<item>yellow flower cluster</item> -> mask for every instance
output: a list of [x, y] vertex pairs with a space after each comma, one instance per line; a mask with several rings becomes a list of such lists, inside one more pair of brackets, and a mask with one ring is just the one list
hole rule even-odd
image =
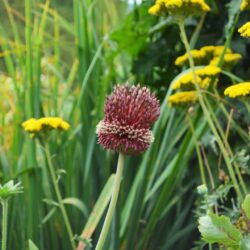
[[156, 0], [155, 4], [151, 7], [149, 8], [148, 12], [153, 15], [169, 14], [170, 15], [177, 17], [184, 17], [184, 18], [191, 15], [200, 15], [209, 11], [210, 11], [210, 7], [206, 4], [204, 0]]
[[[199, 86], [204, 89], [204, 88], [208, 88], [211, 80], [211, 78], [216, 77], [221, 71], [222, 70], [218, 67], [214, 66], [206, 66], [206, 67], [198, 69], [195, 70], [196, 77], [198, 82]], [[173, 89], [177, 89], [184, 86], [191, 86], [195, 84], [195, 82], [193, 78], [193, 75], [191, 71], [190, 71], [187, 73], [182, 75], [172, 86]]]
[[249, 38], [250, 36], [250, 22], [247, 22], [247, 23], [243, 25], [243, 26], [238, 29], [238, 31], [242, 37], [246, 37]]
[[[242, 59], [242, 58], [241, 54], [235, 53], [229, 53], [224, 55], [224, 59], [223, 63], [224, 67], [230, 67], [234, 65], [241, 59]], [[215, 57], [210, 61], [209, 65], [213, 65], [214, 66], [218, 65], [220, 57], [218, 56], [219, 57]]]
[[241, 11], [248, 10], [250, 10], [250, 1], [248, 0], [243, 0], [240, 6]]
[[182, 91], [184, 92], [179, 92], [172, 95], [168, 98], [168, 102], [169, 106], [172, 106], [182, 104], [195, 103], [197, 100], [198, 96], [196, 91]]
[[[200, 50], [192, 50], [191, 53], [192, 56], [195, 61], [198, 65], [201, 65], [203, 60], [205, 59], [207, 55], [206, 54], [204, 51]], [[175, 61], [175, 65], [178, 66], [182, 66], [188, 63], [188, 54], [186, 53], [183, 55], [178, 57]]]
[[241, 83], [227, 87], [224, 92], [224, 95], [231, 97], [229, 98], [243, 97], [249, 95], [250, 95], [250, 82], [244, 82], [242, 83]]
[[22, 123], [22, 128], [23, 126], [24, 130], [30, 133], [37, 133], [43, 130], [44, 129], [55, 129], [68, 130], [70, 127], [70, 125], [61, 118], [59, 117], [43, 117], [45, 118], [36, 119], [32, 118]]
[[[191, 54], [194, 60], [196, 65], [217, 65], [220, 56], [224, 49], [224, 46], [215, 46], [209, 45], [211, 46], [205, 46], [199, 49], [193, 50], [192, 49]], [[229, 48], [228, 48], [225, 55], [224, 60], [224, 66], [231, 66], [235, 64], [240, 58], [241, 60], [241, 55], [236, 53], [233, 53], [231, 49]], [[188, 56], [186, 52], [185, 54], [179, 57], [175, 60], [175, 65], [177, 66], [181, 66], [188, 65]]]

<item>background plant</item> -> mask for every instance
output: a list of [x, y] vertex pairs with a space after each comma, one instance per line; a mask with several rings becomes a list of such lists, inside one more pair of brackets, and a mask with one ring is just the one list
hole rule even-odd
[[[161, 100], [162, 105], [160, 119], [154, 127], [155, 142], [143, 157], [128, 158], [117, 208], [105, 249], [170, 249], [174, 247], [181, 250], [204, 246], [204, 242], [194, 242], [201, 240], [197, 227], [197, 218], [205, 213], [207, 207], [216, 207], [233, 221], [237, 216], [241, 203], [237, 203], [236, 195], [229, 182], [226, 168], [216, 141], [203, 118], [201, 110], [196, 105], [189, 113], [192, 126], [187, 121], [187, 109], [170, 109], [167, 105], [167, 100], [172, 91], [169, 86], [183, 70], [174, 65], [175, 59], [186, 52], [179, 38], [179, 28], [168, 18], [149, 16], [148, 9], [155, 1], [146, 1], [141, 4], [132, 3], [128, 6], [125, 2], [113, 1], [30, 1], [11, 1], [5, 0], [0, 3], [1, 84], [0, 119], [0, 149], [1, 183], [7, 182], [10, 178], [21, 180], [24, 187], [24, 194], [14, 198], [10, 206], [9, 236], [8, 249], [24, 249], [36, 245], [41, 249], [69, 249], [69, 245], [61, 216], [53, 199], [53, 188], [50, 183], [46, 169], [41, 167], [46, 164], [43, 152], [21, 129], [21, 123], [30, 117], [61, 116], [71, 124], [71, 132], [59, 137], [51, 147], [57, 167], [57, 175], [67, 211], [69, 215], [73, 230], [86, 248], [91, 248], [95, 244], [101, 228], [100, 221], [107, 205], [113, 178], [110, 173], [115, 172], [117, 156], [111, 152], [105, 152], [96, 143], [95, 126], [103, 115], [103, 106], [105, 98], [115, 83], [122, 83], [128, 80], [132, 83], [144, 83], [154, 91]], [[199, 48], [205, 45], [222, 45], [231, 34], [229, 47], [242, 55], [242, 60], [226, 75], [221, 73], [218, 88], [220, 94], [230, 83], [249, 79], [249, 41], [240, 37], [236, 29], [248, 20], [249, 12], [242, 12], [238, 18], [240, 1], [219, 1], [212, 0], [206, 1], [212, 8], [211, 13], [207, 14], [204, 20], [191, 17], [186, 22], [187, 35], [191, 40], [191, 48]], [[228, 131], [227, 139], [234, 156], [233, 160], [238, 164], [246, 184], [249, 179], [249, 139], [248, 128], [250, 119], [243, 102], [234, 101], [230, 103], [211, 98], [212, 108], [223, 131]], [[195, 187], [201, 184], [199, 169], [199, 159], [204, 164], [209, 192], [208, 203], [203, 211], [204, 201], [197, 193]], [[99, 220], [94, 220], [91, 214], [93, 208]], [[200, 148], [200, 159], [196, 154]], [[197, 24], [202, 29], [196, 30]], [[210, 179], [207, 169], [211, 171]], [[218, 187], [223, 183], [224, 189]]]

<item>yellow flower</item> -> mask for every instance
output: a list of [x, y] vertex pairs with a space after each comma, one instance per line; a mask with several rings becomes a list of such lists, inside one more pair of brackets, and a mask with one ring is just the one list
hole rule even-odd
[[221, 71], [222, 70], [218, 67], [214, 66], [206, 66], [206, 67], [198, 69], [195, 71], [198, 76], [205, 77], [213, 77], [218, 75]]
[[[211, 80], [211, 78], [216, 77], [221, 71], [222, 70], [218, 67], [214, 66], [206, 66], [206, 67], [198, 69], [195, 70], [196, 78], [198, 83], [201, 88], [208, 88]], [[183, 86], [188, 86], [196, 84], [193, 78], [193, 75], [191, 71], [189, 71], [189, 72], [181, 76], [180, 77], [172, 86], [173, 89], [177, 89]]]
[[250, 1], [248, 0], [243, 0], [240, 6], [240, 9], [241, 11], [248, 10], [250, 9]]
[[43, 117], [45, 118], [36, 119], [32, 118], [22, 123], [22, 128], [23, 126], [24, 130], [30, 133], [37, 133], [47, 128], [52, 129], [61, 129], [66, 131], [67, 130], [70, 128], [70, 125], [61, 118], [59, 117]]
[[[214, 51], [212, 52], [214, 57], [219, 56], [220, 56], [224, 49], [224, 46], [218, 45], [220, 46], [215, 46]], [[233, 53], [231, 49], [229, 48], [228, 47], [225, 53], [228, 54]]]
[[233, 98], [240, 97], [250, 95], [250, 82], [244, 82], [242, 83], [241, 83], [227, 87], [224, 92], [224, 95], [231, 97], [229, 98]]
[[[193, 50], [192, 49], [191, 54], [193, 58], [196, 62], [199, 61], [201, 62], [206, 57], [206, 53], [204, 51], [198, 50]], [[183, 55], [178, 57], [175, 61], [175, 65], [178, 66], [182, 66], [186, 64], [187, 64], [188, 60], [188, 54], [186, 53]]]
[[55, 117], [44, 117], [46, 118], [41, 118], [38, 120], [42, 125], [50, 127], [56, 129], [60, 128], [64, 130], [68, 130], [70, 126], [68, 126], [70, 125], [61, 119], [63, 118]]
[[[236, 53], [231, 53], [233, 54], [227, 53], [229, 54], [225, 54], [224, 57], [223, 65], [226, 67], [229, 67], [237, 63], [242, 57], [240, 54]], [[218, 65], [220, 57], [215, 57], [210, 61], [209, 65], [215, 66]]]
[[[196, 65], [206, 65], [214, 58], [220, 56], [223, 50], [224, 50], [224, 46], [218, 45], [220, 46], [207, 45], [209, 46], [205, 46], [199, 49], [192, 50], [191, 53]], [[188, 65], [188, 56], [186, 52], [184, 55], [178, 57], [175, 61], [175, 65], [177, 66], [181, 66]], [[232, 50], [229, 48], [227, 48], [226, 53], [227, 54], [232, 54]]]
[[195, 103], [198, 97], [197, 92], [195, 91], [187, 91], [183, 92], [179, 92], [170, 96], [168, 99], [168, 102], [169, 106], [179, 105], [180, 104]]
[[157, 4], [153, 5], [153, 6], [149, 8], [149, 11], [148, 9], [149, 14], [154, 15], [160, 15], [161, 11], [161, 7], [160, 4]]
[[247, 22], [247, 23], [243, 25], [243, 26], [238, 29], [238, 31], [242, 37], [246, 37], [249, 38], [250, 36], [250, 22]]
[[206, 4], [204, 0], [157, 0], [155, 4], [149, 9], [149, 13], [153, 15], [167, 14], [172, 15], [176, 17], [184, 17], [184, 18], [191, 15], [200, 15], [209, 11], [210, 11], [210, 7]]
[[42, 124], [35, 119], [34, 118], [30, 118], [32, 119], [29, 119], [26, 121], [22, 123], [22, 128], [23, 126], [24, 130], [30, 133], [34, 133], [39, 132], [42, 128]]

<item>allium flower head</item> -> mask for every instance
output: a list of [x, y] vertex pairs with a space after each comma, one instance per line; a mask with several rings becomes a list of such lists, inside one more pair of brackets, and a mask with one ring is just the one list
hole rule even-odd
[[96, 131], [99, 139], [98, 142], [106, 149], [110, 149], [132, 155], [141, 153], [147, 149], [153, 141], [154, 138], [150, 128], [154, 122], [158, 119], [160, 112], [159, 102], [154, 95], [150, 92], [148, 88], [134, 85], [130, 87], [127, 84], [122, 86], [118, 85], [115, 87], [113, 93], [108, 97], [107, 97], [104, 109], [104, 118], [98, 123]]

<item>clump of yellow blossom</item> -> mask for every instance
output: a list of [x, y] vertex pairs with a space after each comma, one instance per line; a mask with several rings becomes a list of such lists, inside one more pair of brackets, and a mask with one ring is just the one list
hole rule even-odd
[[[225, 54], [224, 57], [223, 63], [224, 67], [230, 67], [234, 65], [241, 59], [242, 59], [242, 58], [241, 54], [236, 53], [233, 53], [229, 54]], [[220, 59], [219, 55], [218, 57], [215, 57], [210, 61], [209, 65], [213, 65], [214, 66], [218, 65]]]
[[210, 11], [210, 7], [206, 4], [204, 0], [156, 0], [155, 4], [151, 7], [149, 8], [148, 12], [153, 15], [169, 14], [175, 17], [179, 17], [184, 18], [191, 15], [201, 15], [206, 12]]
[[[192, 56], [196, 65], [217, 65], [216, 62], [218, 63], [218, 60], [220, 56], [224, 49], [224, 46], [217, 46], [209, 45], [203, 47], [199, 49], [192, 50], [191, 53]], [[240, 58], [241, 60], [241, 55], [233, 52], [230, 48], [227, 48], [224, 59], [224, 66], [233, 66]], [[175, 65], [180, 67], [181, 66], [189, 65], [188, 64], [188, 56], [186, 52], [184, 55], [178, 57], [175, 61]]]
[[195, 103], [197, 100], [198, 96], [196, 91], [182, 91], [184, 92], [179, 92], [172, 95], [168, 98], [168, 102], [169, 106], [173, 106], [181, 104]]
[[[209, 57], [213, 57], [220, 56], [223, 51], [225, 47], [223, 45], [213, 46], [209, 45], [211, 46], [204, 46], [199, 50], [204, 51], [205, 51], [207, 56]], [[231, 49], [229, 48], [227, 48], [225, 53], [228, 54], [233, 53]]]
[[44, 118], [36, 119], [32, 118], [22, 123], [22, 128], [23, 126], [24, 130], [30, 133], [35, 134], [44, 130], [49, 129], [56, 129], [63, 130], [67, 131], [70, 127], [70, 125], [61, 118], [59, 117], [42, 117]]
[[250, 36], [250, 22], [248, 22], [246, 23], [238, 29], [238, 31], [242, 37], [245, 37], [249, 38]]
[[242, 11], [246, 10], [250, 10], [250, 1], [248, 0], [243, 0], [240, 6], [240, 10]]
[[[221, 71], [222, 70], [218, 67], [214, 66], [205, 66], [207, 67], [200, 68], [195, 70], [196, 78], [199, 85], [202, 89], [208, 88], [211, 80], [211, 78], [216, 77]], [[188, 86], [189, 87], [195, 84], [195, 83], [192, 72], [190, 70], [189, 72], [180, 76], [180, 77], [172, 86], [173, 89], [177, 89], [184, 86]]]
[[227, 87], [224, 92], [224, 95], [229, 96], [231, 98], [244, 97], [250, 95], [250, 82], [245, 82], [237, 84]]
[[[192, 56], [195, 61], [198, 65], [201, 65], [203, 60], [206, 58], [206, 53], [204, 51], [198, 50], [192, 50], [191, 53]], [[178, 66], [182, 66], [188, 63], [188, 54], [186, 53], [183, 55], [178, 57], [175, 61], [175, 65]]]

